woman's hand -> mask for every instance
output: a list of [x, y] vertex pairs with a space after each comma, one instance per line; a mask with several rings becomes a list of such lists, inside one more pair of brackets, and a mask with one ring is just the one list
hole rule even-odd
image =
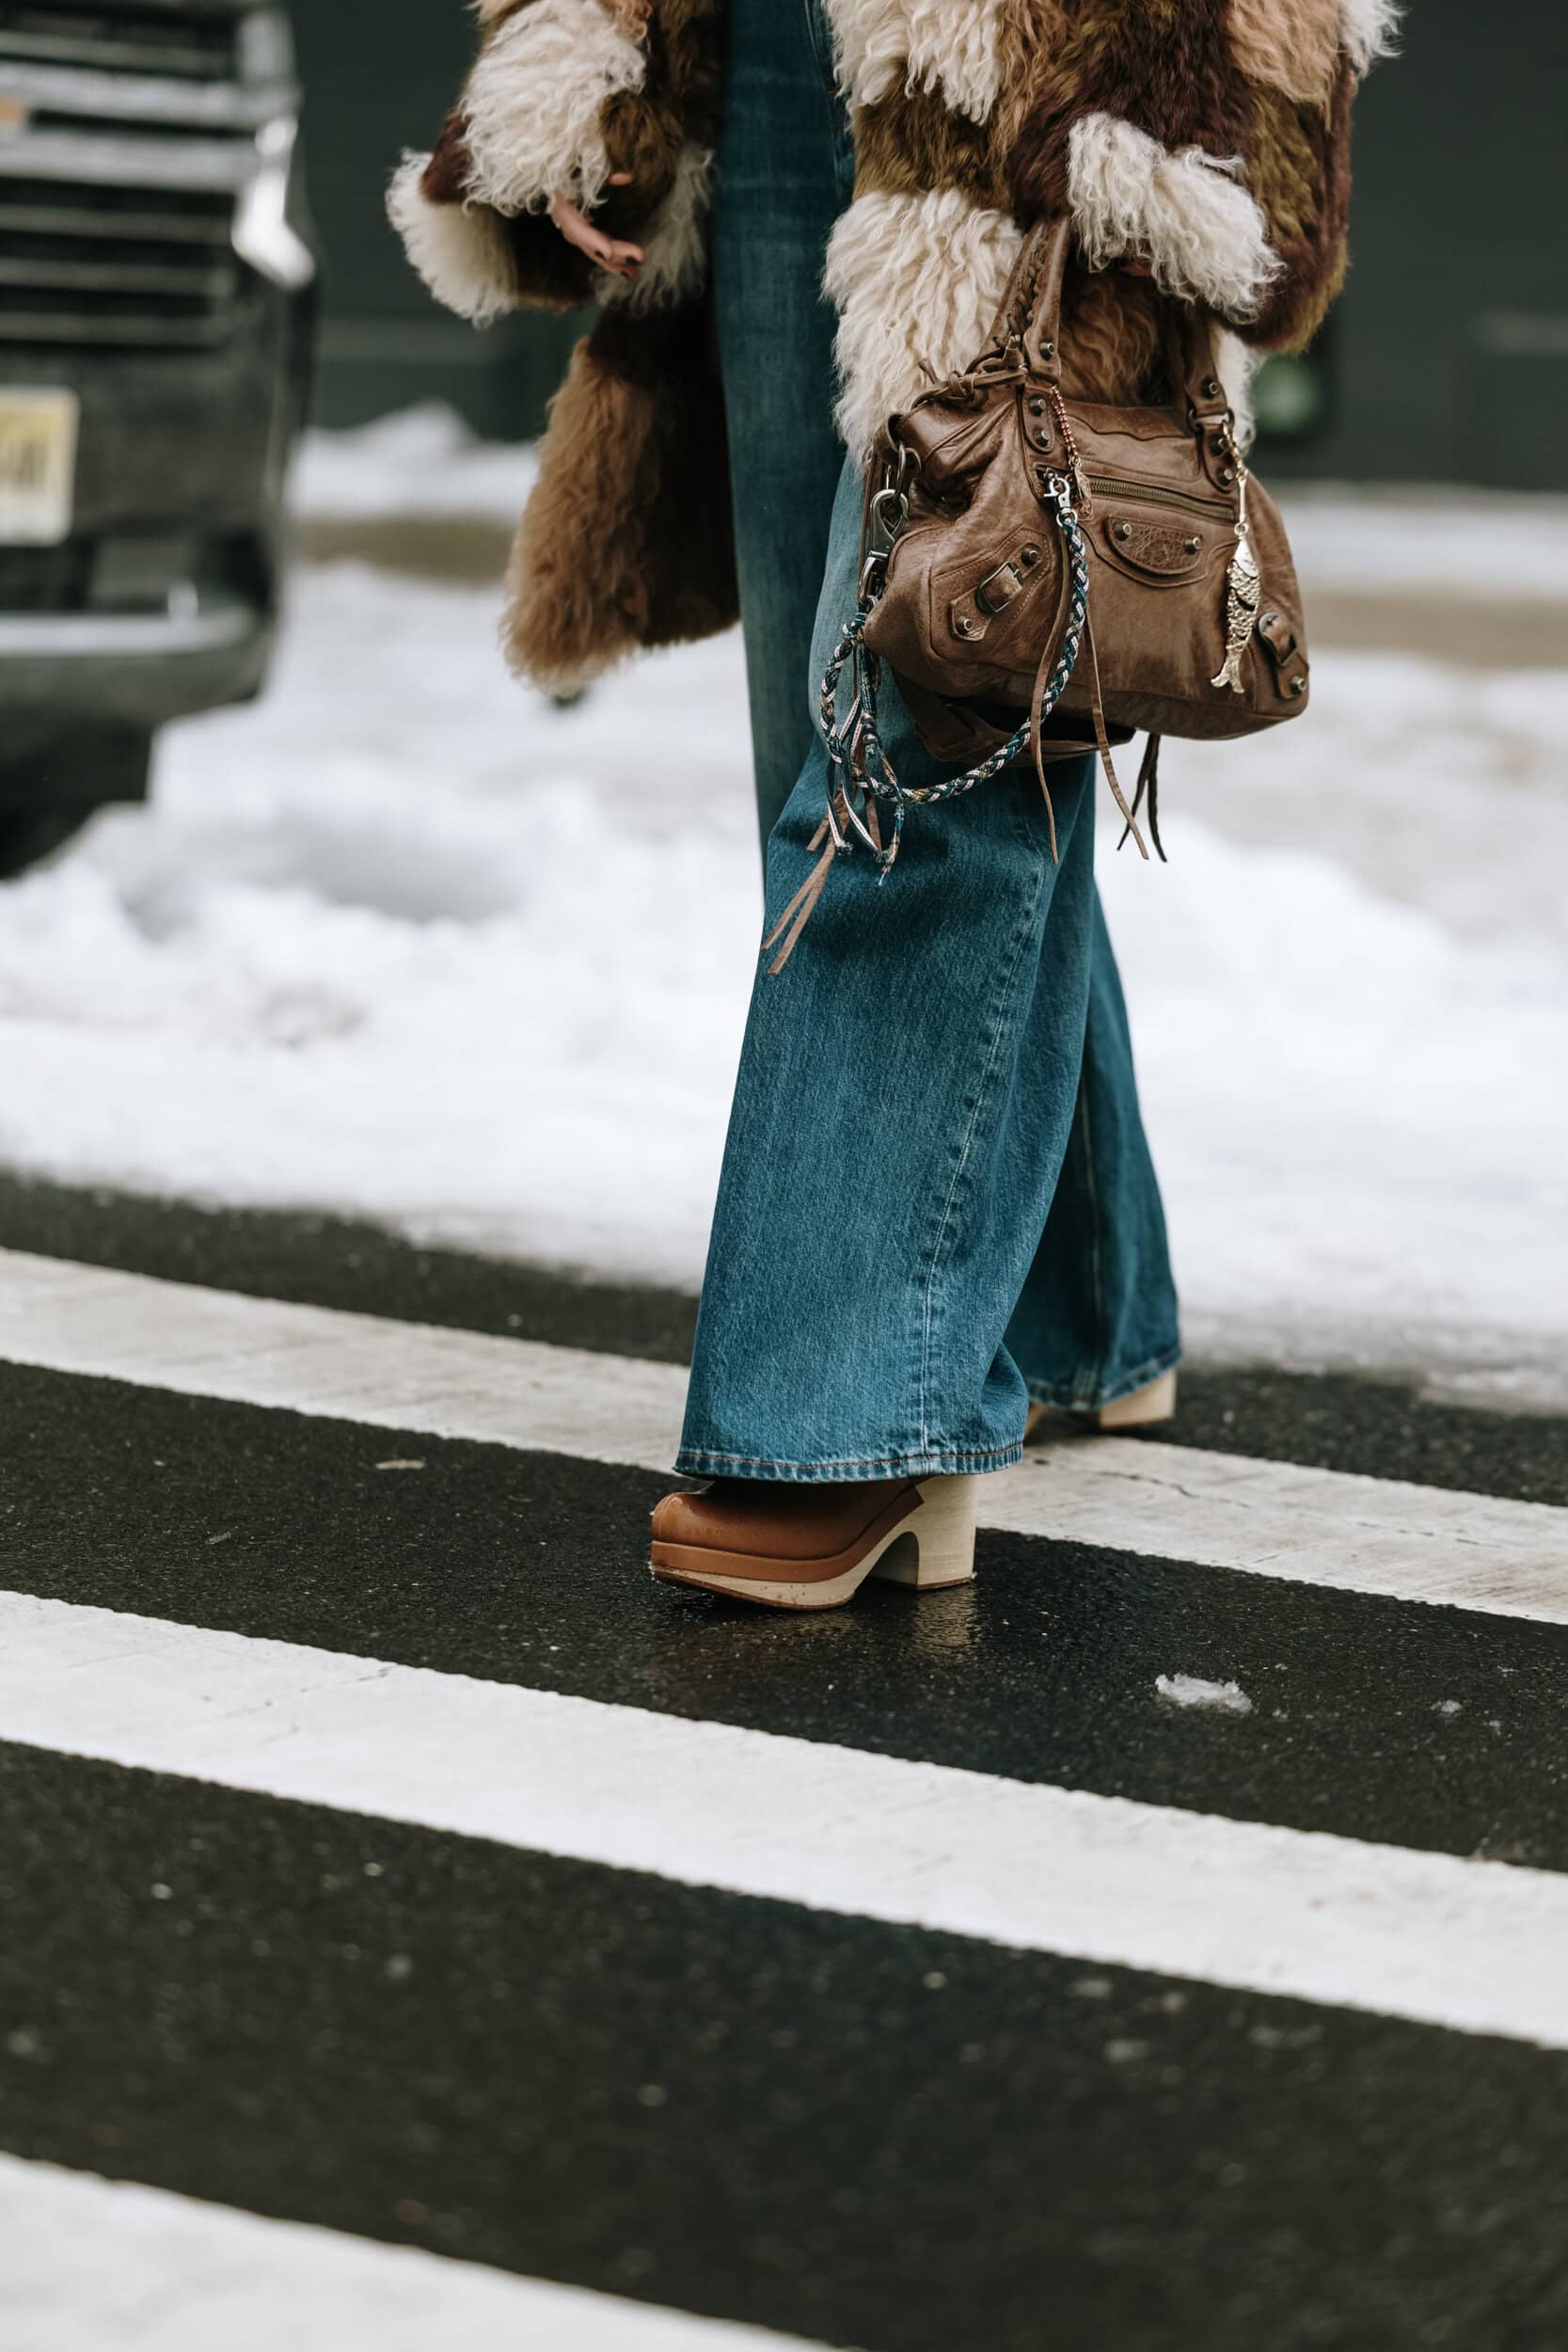
[[[611, 238], [594, 226], [577, 202], [563, 193], [558, 193], [549, 202], [548, 216], [564, 238], [597, 265], [628, 280], [635, 278], [645, 256], [641, 246]], [[630, 184], [629, 172], [612, 175], [609, 184], [614, 188]]]

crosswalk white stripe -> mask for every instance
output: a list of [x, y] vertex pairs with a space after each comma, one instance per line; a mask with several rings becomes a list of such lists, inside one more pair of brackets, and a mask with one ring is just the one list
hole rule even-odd
[[[402, 1430], [650, 1468], [667, 1469], [675, 1448], [686, 1382], [679, 1367], [229, 1294], [0, 1250], [0, 1359]], [[1035, 1453], [1018, 1470], [986, 1482], [981, 1513], [986, 1525], [1305, 1582], [1548, 1622], [1568, 1624], [1568, 1510], [1146, 1442], [1098, 1438], [1067, 1441]]]
[[[119, 2345], [144, 2352], [434, 2352], [434, 2347], [462, 2345], [466, 2352], [807, 2352], [799, 2339], [493, 2271], [423, 2251], [364, 2241], [311, 2225], [268, 2219], [162, 2191], [0, 2155], [0, 2277], [5, 2280], [0, 2352], [107, 2352]], [[64, 2259], [67, 2249], [90, 2249], [90, 2259]]]
[[1083, 1959], [1568, 2048], [1568, 1877], [1016, 1782], [920, 1762], [17, 1595], [0, 1596], [0, 1738], [715, 1887]]

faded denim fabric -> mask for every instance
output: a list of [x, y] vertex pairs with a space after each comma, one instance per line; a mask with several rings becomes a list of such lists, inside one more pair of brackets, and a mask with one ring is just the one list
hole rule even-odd
[[[1007, 774], [942, 808], [911, 811], [897, 865], [883, 884], [867, 856], [840, 861], [789, 962], [776, 978], [760, 961], [737, 1082], [702, 1303], [679, 1470], [777, 1479], [846, 1480], [997, 1469], [1019, 1456], [1028, 1399], [1086, 1408], [1138, 1388], [1179, 1360], [1178, 1317], [1160, 1197], [1139, 1115], [1125, 1007], [1092, 873], [1096, 788], [1092, 761], [1053, 769], [1061, 865], [1052, 865], [1043, 803], [1031, 773]], [[826, 754], [812, 725], [816, 682], [856, 593], [862, 489], [832, 434], [831, 323], [817, 296], [826, 238], [849, 192], [847, 135], [817, 0], [736, 0], [718, 215], [717, 293], [731, 432], [760, 812], [766, 824], [784, 758], [800, 770], [767, 850], [769, 927], [807, 876], [827, 791]], [[895, 768], [911, 784], [938, 777], [890, 680], [885, 682], [881, 732]]]
[[834, 314], [820, 287], [828, 237], [853, 193], [854, 160], [847, 112], [835, 89], [832, 41], [818, 0], [741, 0], [733, 6], [714, 237], [715, 298], [725, 364], [725, 394], [759, 822], [763, 844], [794, 787], [810, 741], [812, 723], [803, 699], [807, 658], [843, 452], [832, 420]]

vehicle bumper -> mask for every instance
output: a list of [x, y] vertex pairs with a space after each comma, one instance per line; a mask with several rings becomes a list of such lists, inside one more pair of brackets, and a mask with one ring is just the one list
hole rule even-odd
[[273, 612], [237, 593], [220, 592], [202, 598], [188, 611], [158, 614], [0, 612], [0, 699], [6, 710], [8, 745], [12, 751], [28, 749], [74, 719], [85, 718], [152, 730], [169, 720], [254, 696], [264, 677], [275, 628]]

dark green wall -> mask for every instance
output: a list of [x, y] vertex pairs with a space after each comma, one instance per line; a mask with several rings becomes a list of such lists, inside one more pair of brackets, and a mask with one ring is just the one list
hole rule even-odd
[[[1402, 58], [1377, 69], [1360, 98], [1351, 280], [1317, 364], [1323, 414], [1312, 431], [1269, 449], [1275, 472], [1568, 488], [1568, 239], [1563, 224], [1568, 181], [1562, 118], [1568, 103], [1568, 0], [1410, 0]], [[306, 85], [310, 187], [327, 254], [326, 303], [318, 411], [325, 422], [351, 422], [425, 396], [452, 400], [481, 430], [505, 436], [533, 432], [576, 327], [558, 321], [509, 320], [481, 334], [438, 310], [408, 271], [381, 213], [383, 186], [403, 147], [430, 145], [471, 51], [471, 19], [459, 0], [309, 0], [294, 9]]]
[[1568, 488], [1568, 236], [1563, 228], [1568, 200], [1568, 8], [1560, 0], [1410, 0], [1401, 57], [1377, 68], [1361, 93], [1357, 122], [1351, 277], [1333, 326], [1329, 429], [1290, 463], [1321, 473], [1364, 479], [1449, 479], [1503, 486]]
[[479, 430], [501, 438], [533, 434], [582, 322], [543, 317], [506, 319], [479, 331], [436, 305], [408, 267], [383, 211], [386, 185], [404, 149], [430, 147], [473, 53], [473, 19], [460, 0], [297, 0], [293, 12], [306, 95], [306, 140], [309, 199], [324, 248], [324, 310], [316, 405], [317, 420], [331, 426], [359, 422], [420, 399], [438, 398], [454, 404]]

